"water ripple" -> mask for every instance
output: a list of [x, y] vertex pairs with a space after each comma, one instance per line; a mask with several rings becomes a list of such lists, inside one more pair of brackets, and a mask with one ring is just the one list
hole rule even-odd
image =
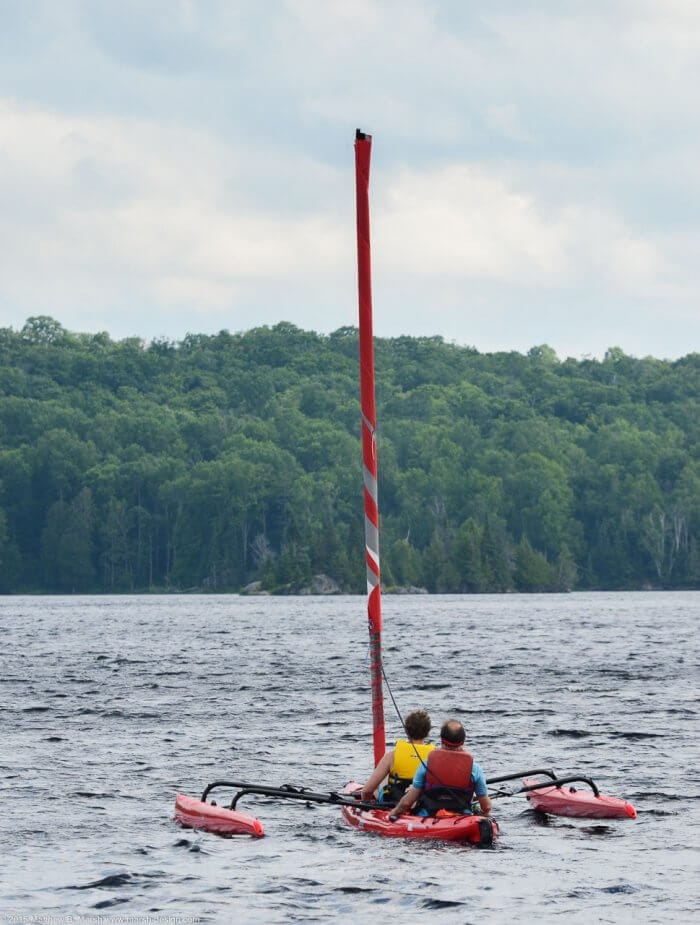
[[[690, 921], [695, 845], [700, 841], [700, 790], [691, 722], [697, 718], [697, 593], [384, 598], [385, 671], [402, 712], [420, 706], [432, 713], [434, 737], [443, 719], [454, 714], [465, 721], [472, 750], [490, 777], [533, 766], [592, 776], [604, 792], [626, 797], [638, 806], [638, 820], [575, 820], [542, 816], [530, 810], [522, 794], [494, 801], [503, 833], [494, 851], [377, 838], [346, 827], [337, 808], [251, 798], [246, 807], [264, 820], [266, 838], [221, 839], [180, 829], [172, 820], [175, 791], [198, 795], [209, 780], [230, 778], [331, 790], [370, 773], [372, 744], [365, 600], [361, 597], [264, 599], [229, 597], [0, 598], [3, 701], [3, 872], [0, 909], [33, 920], [72, 915], [191, 916], [205, 922], [287, 923], [375, 920], [379, 912], [398, 921], [569, 922], [605, 921], [635, 925], [644, 921]], [[401, 730], [389, 700], [385, 702], [387, 737], [393, 742]]]

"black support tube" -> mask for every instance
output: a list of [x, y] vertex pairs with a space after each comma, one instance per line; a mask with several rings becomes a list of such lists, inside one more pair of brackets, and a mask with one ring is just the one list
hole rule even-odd
[[223, 781], [215, 781], [207, 786], [202, 795], [201, 801], [206, 802], [207, 797], [214, 789], [223, 787], [234, 789], [238, 791], [233, 797], [229, 808], [233, 810], [242, 796], [250, 794], [324, 804], [343, 805], [366, 810], [383, 808], [375, 802], [360, 801], [349, 794], [343, 794], [332, 791], [328, 792], [315, 792], [304, 788], [287, 785], [280, 787], [274, 787], [243, 782]]
[[[505, 796], [512, 796], [537, 790], [554, 787], [559, 788], [566, 784], [578, 782], [587, 784], [591, 789], [596, 797], [600, 795], [598, 787], [590, 777], [579, 775], [574, 775], [561, 778], [552, 775], [551, 779], [527, 785], [524, 785], [514, 790], [497, 791], [491, 794], [492, 797]], [[491, 784], [514, 778], [510, 776], [488, 779], [487, 783]], [[547, 773], [542, 771], [538, 772], [531, 771], [530, 774], [535, 773]], [[522, 775], [516, 775], [513, 777], [519, 777]]]
[[530, 770], [522, 771], [496, 777], [487, 778], [486, 783], [489, 784], [493, 784], [527, 777], [535, 775], [546, 775], [552, 780], [556, 780], [556, 773], [551, 769], [532, 769]]

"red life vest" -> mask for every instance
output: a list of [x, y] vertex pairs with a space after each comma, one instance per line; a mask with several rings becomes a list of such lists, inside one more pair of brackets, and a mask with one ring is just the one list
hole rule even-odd
[[456, 812], [469, 811], [473, 797], [474, 789], [471, 777], [473, 764], [472, 755], [459, 749], [449, 749], [442, 748], [434, 750], [428, 757], [425, 789], [419, 801], [419, 807], [427, 810], [432, 815], [440, 809], [445, 809]]

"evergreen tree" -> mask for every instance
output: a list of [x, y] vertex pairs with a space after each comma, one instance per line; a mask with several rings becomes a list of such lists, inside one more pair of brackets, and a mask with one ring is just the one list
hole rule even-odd
[[7, 593], [19, 590], [20, 557], [16, 545], [8, 535], [6, 514], [0, 509], [0, 593]]
[[415, 586], [419, 584], [423, 576], [421, 558], [417, 550], [405, 539], [395, 541], [391, 546], [387, 556], [391, 573], [397, 585], [405, 587]]
[[511, 551], [503, 525], [497, 522], [491, 517], [487, 517], [482, 534], [481, 551], [482, 572], [484, 583], [484, 590], [492, 592], [503, 592], [509, 590], [512, 585], [511, 575], [512, 571], [511, 556]]
[[576, 586], [578, 578], [578, 569], [575, 561], [567, 545], [562, 543], [556, 565], [556, 575], [555, 590], [562, 592], [571, 592]]
[[482, 567], [482, 559], [481, 548], [483, 531], [473, 518], [469, 518], [462, 523], [457, 535], [453, 546], [452, 565], [459, 576], [458, 591], [463, 592], [479, 592], [485, 589], [485, 580]]
[[514, 578], [516, 589], [522, 591], [536, 592], [556, 590], [557, 585], [557, 570], [546, 559], [542, 554], [532, 548], [527, 538], [523, 536], [515, 551], [515, 569]]
[[42, 533], [43, 560], [45, 564], [47, 585], [52, 590], [67, 592], [84, 592], [92, 589], [95, 577], [93, 558], [93, 504], [90, 489], [84, 488], [70, 504], [60, 499], [49, 508], [45, 527]]

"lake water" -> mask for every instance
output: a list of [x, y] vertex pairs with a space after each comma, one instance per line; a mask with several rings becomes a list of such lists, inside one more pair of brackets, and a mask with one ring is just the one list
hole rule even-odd
[[[401, 712], [424, 706], [437, 724], [452, 714], [464, 719], [471, 749], [489, 777], [538, 766], [591, 775], [605, 793], [626, 797], [638, 807], [636, 821], [539, 820], [521, 795], [495, 800], [502, 836], [493, 850], [385, 839], [348, 828], [335, 807], [248, 800], [240, 805], [264, 820], [267, 837], [226, 839], [181, 829], [172, 819], [175, 791], [199, 795], [207, 782], [224, 777], [279, 786], [288, 783], [327, 791], [369, 774], [372, 758], [368, 649], [364, 598], [211, 597], [0, 597], [2, 849], [0, 920], [4, 922], [348, 922], [369, 919], [409, 922], [698, 922], [698, 852], [700, 845], [700, 797], [698, 735], [698, 628], [700, 593], [384, 597], [385, 670]], [[387, 698], [387, 735], [397, 736], [399, 724]]]

